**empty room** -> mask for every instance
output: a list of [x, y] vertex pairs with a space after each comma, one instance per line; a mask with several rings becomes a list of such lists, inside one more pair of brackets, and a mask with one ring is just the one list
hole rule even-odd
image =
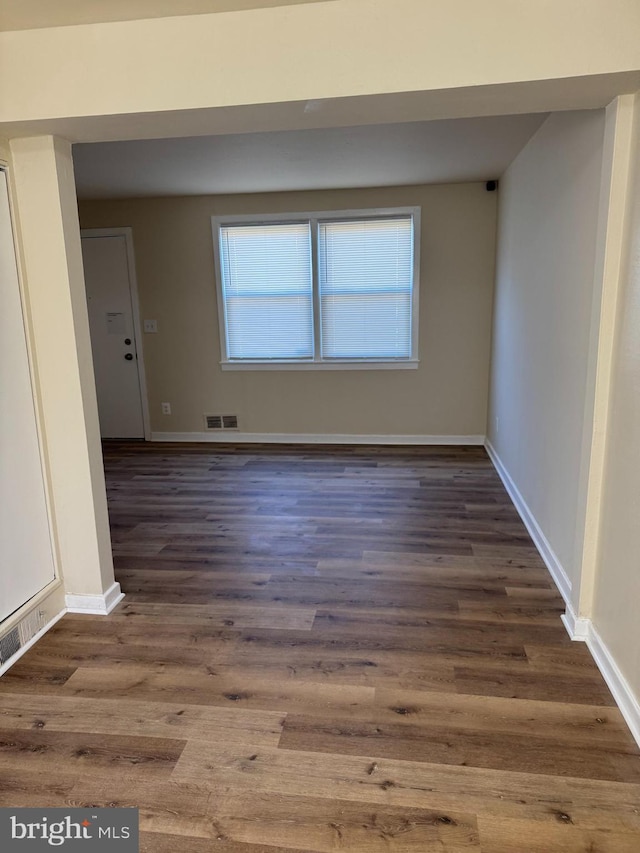
[[81, 4], [0, 1], [0, 324], [0, 837], [5, 850], [62, 844], [161, 853], [334, 851], [637, 852], [640, 845], [640, 574], [637, 567], [640, 460], [638, 378], [640, 186], [640, 13], [635, 3], [561, 1], [552, 8], [495, 0], [487, 4], [373, 0], [204, 0]]

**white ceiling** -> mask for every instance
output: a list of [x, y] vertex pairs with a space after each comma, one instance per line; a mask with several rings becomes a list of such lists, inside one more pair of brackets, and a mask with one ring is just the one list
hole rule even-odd
[[[73, 146], [78, 198], [106, 198], [181, 195], [224, 194], [489, 180], [499, 177], [545, 119], [545, 114], [518, 115], [334, 128], [84, 144]], [[309, 102], [306, 110], [313, 111], [319, 105]]]

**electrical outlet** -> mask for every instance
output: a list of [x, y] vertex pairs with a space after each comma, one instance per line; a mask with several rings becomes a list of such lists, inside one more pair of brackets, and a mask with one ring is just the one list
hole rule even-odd
[[157, 333], [158, 329], [157, 328], [157, 320], [153, 319], [146, 319], [143, 323], [143, 328], [145, 333]]
[[170, 415], [171, 413], [171, 404], [168, 402], [162, 402], [161, 405], [162, 414], [165, 415]]

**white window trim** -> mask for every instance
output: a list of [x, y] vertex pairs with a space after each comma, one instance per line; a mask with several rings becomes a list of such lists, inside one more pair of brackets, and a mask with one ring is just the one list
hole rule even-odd
[[[421, 209], [418, 205], [410, 207], [307, 211], [287, 213], [217, 216], [211, 216], [221, 356], [220, 364], [222, 370], [357, 370], [416, 369], [419, 364], [419, 320]], [[320, 355], [320, 324], [318, 268], [318, 221], [375, 219], [387, 216], [409, 216], [413, 216], [413, 272], [411, 332], [412, 352], [409, 358], [384, 358], [322, 359]], [[314, 358], [302, 360], [272, 359], [267, 360], [229, 359], [227, 355], [225, 304], [222, 285], [222, 273], [219, 232], [221, 227], [228, 225], [260, 225], [265, 223], [280, 224], [295, 223], [309, 220], [311, 228], [312, 246], [313, 313], [314, 329]]]

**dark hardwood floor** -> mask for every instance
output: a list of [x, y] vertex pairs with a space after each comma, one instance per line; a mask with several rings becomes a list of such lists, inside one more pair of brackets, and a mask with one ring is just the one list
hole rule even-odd
[[67, 615], [0, 680], [0, 806], [115, 805], [140, 807], [142, 850], [151, 853], [276, 853], [344, 851], [351, 853], [638, 853], [640, 849], [640, 754], [584, 644], [571, 643], [559, 618], [564, 605], [484, 451], [479, 448], [317, 448], [107, 443], [105, 457], [116, 574], [127, 597], [109, 617]]

